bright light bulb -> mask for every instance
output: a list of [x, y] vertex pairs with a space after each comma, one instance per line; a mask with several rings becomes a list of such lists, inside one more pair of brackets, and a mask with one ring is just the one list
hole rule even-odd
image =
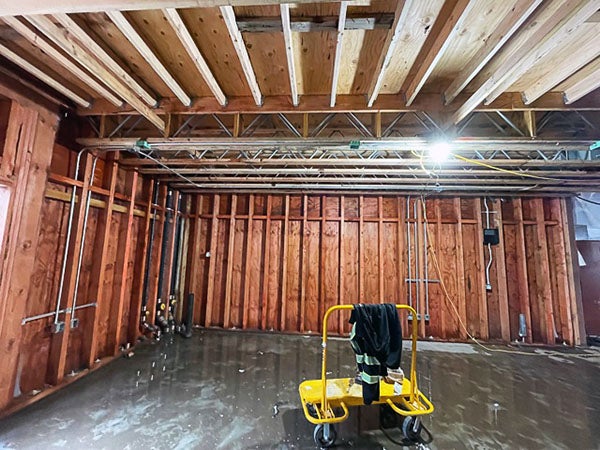
[[450, 154], [450, 144], [445, 141], [438, 141], [432, 143], [429, 148], [429, 158], [434, 161], [440, 163], [448, 159], [448, 157]]

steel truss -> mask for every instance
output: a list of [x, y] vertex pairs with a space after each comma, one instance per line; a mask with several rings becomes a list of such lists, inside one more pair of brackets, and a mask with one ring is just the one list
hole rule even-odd
[[[428, 150], [434, 140], [446, 135], [439, 120], [424, 112], [406, 112], [395, 114], [330, 113], [326, 114], [258, 114], [241, 116], [212, 114], [188, 115], [173, 127], [169, 137], [143, 137], [148, 146], [140, 144], [139, 116], [121, 116], [110, 126], [93, 121], [93, 129], [104, 132], [105, 138], [79, 139], [83, 146], [129, 150], [137, 156], [122, 163], [138, 167], [140, 172], [157, 177], [182, 190], [289, 191], [302, 190], [333, 191], [382, 191], [405, 192], [424, 190], [449, 193], [479, 191], [495, 193], [567, 193], [596, 190], [600, 179], [600, 154], [589, 149], [599, 131], [598, 118], [589, 113], [557, 111], [538, 113], [535, 121], [525, 126], [516, 113], [497, 112], [474, 112], [452, 133], [452, 157], [443, 163], [437, 163], [429, 157]], [[570, 136], [556, 139], [557, 129]]]

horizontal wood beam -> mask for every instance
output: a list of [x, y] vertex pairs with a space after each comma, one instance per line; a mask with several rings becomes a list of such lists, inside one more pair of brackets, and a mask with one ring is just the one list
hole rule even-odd
[[372, 107], [377, 99], [381, 88], [386, 71], [390, 63], [397, 44], [401, 37], [401, 32], [407, 23], [410, 17], [410, 11], [415, 3], [414, 0], [399, 0], [394, 15], [394, 21], [384, 44], [376, 67], [375, 68], [367, 96], [367, 106]]
[[528, 0], [517, 2], [514, 7], [510, 10], [499, 25], [493, 30], [489, 30], [489, 34], [484, 40], [484, 44], [474, 57], [471, 58], [444, 93], [444, 99], [446, 104], [451, 103], [475, 77], [483, 68], [498, 52], [504, 45], [517, 31], [526, 20], [540, 4], [543, 0]]
[[561, 86], [564, 90], [564, 100], [567, 105], [571, 105], [591, 92], [600, 88], [600, 58], [597, 58], [595, 61], [589, 64], [564, 82]]
[[536, 61], [548, 52], [560, 39], [568, 35], [570, 30], [591, 14], [587, 13], [594, 8], [599, 9], [593, 2], [582, 2], [574, 8], [572, 4], [565, 2], [545, 2], [527, 22], [520, 32], [512, 38], [486, 71], [484, 80], [470, 97], [465, 102], [461, 101], [461, 105], [452, 116], [451, 123], [457, 124], [482, 103], [491, 104], [491, 99], [495, 100], [522, 74]]
[[183, 105], [187, 106], [191, 105], [191, 98], [184, 90], [180, 84], [173, 76], [159, 59], [137, 31], [120, 11], [107, 11], [106, 13], [111, 20], [126, 38], [144, 58], [176, 97], [181, 101]]
[[[274, 113], [320, 113], [343, 112], [367, 113], [384, 112], [415, 112], [420, 111], [453, 113], [456, 107], [443, 105], [441, 94], [422, 94], [417, 97], [416, 101], [409, 107], [404, 106], [404, 96], [390, 94], [380, 95], [372, 107], [367, 107], [364, 95], [337, 95], [335, 107], [330, 107], [330, 95], [304, 95], [300, 98], [298, 106], [294, 107], [289, 96], [264, 96], [262, 106], [257, 106], [252, 97], [229, 97], [227, 105], [222, 107], [213, 97], [203, 97], [195, 99], [190, 107], [183, 107], [176, 99], [170, 98], [162, 99], [154, 111], [158, 114], [251, 114]], [[591, 94], [572, 104], [566, 105], [561, 92], [549, 92], [530, 105], [525, 105], [519, 92], [504, 93], [490, 105], [477, 105], [474, 110], [492, 112], [497, 110], [505, 112], [516, 111], [600, 111], [600, 93]], [[117, 108], [102, 100], [96, 100], [90, 108], [82, 108], [77, 111], [79, 116], [124, 115], [137, 114], [135, 109], [129, 106]], [[456, 102], [466, 100], [467, 96], [461, 96]]]
[[111, 103], [117, 107], [123, 106], [123, 101], [117, 97], [87, 73], [81, 69], [67, 57], [54, 48], [51, 44], [36, 33], [15, 17], [4, 17], [2, 20], [6, 23], [30, 43], [39, 49], [57, 63]]
[[228, 30], [245, 76], [256, 105], [260, 106], [262, 103], [262, 94], [259, 86], [256, 77], [245, 42], [236, 22], [235, 13], [232, 6], [222, 6], [220, 10]]
[[186, 51], [192, 60], [218, 102], [222, 106], [227, 105], [227, 99], [214, 75], [210, 69], [205, 59], [197, 46], [185, 24], [176, 9], [169, 8], [162, 11], [180, 40]]
[[65, 52], [92, 73], [96, 74], [108, 86], [132, 107], [136, 111], [145, 117], [155, 126], [161, 130], [164, 130], [164, 121], [151, 109], [143, 102], [126, 86], [93, 57], [78, 44], [66, 30], [62, 30], [55, 25], [51, 20], [43, 16], [27, 16], [26, 18], [30, 23], [51, 40]]
[[[495, 87], [486, 97], [484, 103], [488, 104], [492, 102], [525, 74], [530, 69], [538, 62], [548, 55], [564, 42], [568, 40], [581, 25], [600, 8], [600, 0], [590, 0], [581, 3], [577, 6], [572, 8], [569, 14], [560, 21], [556, 27], [547, 32], [541, 41], [536, 45], [522, 58], [515, 64], [510, 67], [509, 71]], [[594, 52], [595, 48], [592, 45], [590, 52]], [[532, 96], [533, 100], [538, 97]]]
[[157, 102], [156, 98], [147, 89], [143, 87], [122, 67], [85, 31], [70, 17], [66, 14], [57, 14], [53, 16], [56, 21], [62, 25], [69, 35], [73, 36], [82, 46], [92, 54], [137, 95], [145, 102], [152, 107], [156, 106]]
[[406, 96], [406, 104], [411, 105], [422, 88], [450, 45], [454, 38], [461, 30], [470, 11], [474, 8], [475, 2], [467, 0], [457, 0], [453, 2], [447, 2], [444, 6], [433, 26], [434, 30], [423, 47], [404, 84], [403, 90]]
[[[56, 0], [43, 2], [39, 0], [23, 0], [21, 1], [4, 1], [0, 6], [0, 16], [33, 15], [64, 13], [80, 13], [103, 12], [113, 10], [146, 10], [170, 8], [182, 8], [215, 7], [227, 5], [236, 6], [256, 6], [285, 3], [281, 0]], [[294, 0], [294, 3], [314, 3], [314, 0]], [[341, 0], [327, 0], [334, 3]]]
[[286, 52], [286, 56], [288, 68], [288, 73], [290, 84], [291, 97], [292, 101], [292, 106], [297, 107], [299, 104], [299, 99], [297, 81], [294, 59], [294, 55], [292, 34], [290, 22], [290, 15], [289, 4], [285, 3], [280, 5], [280, 11]]
[[64, 86], [64, 83], [51, 77], [26, 60], [0, 43], [0, 54], [24, 70], [55, 90], [71, 100], [81, 107], [84, 108], [89, 108], [91, 105], [90, 101], [84, 98], [79, 94]]
[[[336, 32], [339, 28], [339, 23], [338, 16], [316, 16], [312, 17], [292, 17], [290, 23], [291, 31], [300, 33], [309, 32]], [[344, 25], [344, 30], [363, 30], [390, 29], [394, 20], [394, 14], [385, 13], [381, 14], [347, 15]], [[262, 32], [271, 33], [281, 33], [283, 30], [281, 20], [271, 17], [237, 17], [237, 25], [241, 32], [246, 33], [258, 33]]]

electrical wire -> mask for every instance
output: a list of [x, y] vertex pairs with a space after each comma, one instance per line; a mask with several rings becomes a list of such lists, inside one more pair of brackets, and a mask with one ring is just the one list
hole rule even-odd
[[585, 198], [580, 195], [577, 195], [574, 197], [578, 198], [578, 199], [588, 203], [600, 206], [600, 203], [592, 200], [588, 199]]
[[[449, 303], [454, 313], [458, 319], [460, 325], [465, 332], [468, 338], [480, 347], [489, 352], [502, 353], [517, 354], [531, 356], [542, 356], [546, 357], [552, 355], [560, 357], [575, 357], [579, 358], [579, 355], [574, 355], [552, 351], [545, 351], [545, 353], [524, 352], [524, 351], [501, 349], [493, 349], [486, 346], [482, 343], [470, 333], [461, 316], [455, 303], [449, 293], [446, 286], [442, 272], [440, 268], [435, 250], [431, 244], [428, 244], [427, 251], [431, 252], [432, 259], [436, 271], [438, 275], [439, 283], [445, 298]], [[426, 213], [426, 209], [423, 207], [423, 217], [426, 224], [429, 224]], [[425, 233], [428, 233], [428, 227], [425, 227]], [[422, 196], [422, 206], [424, 202], [424, 198]]]

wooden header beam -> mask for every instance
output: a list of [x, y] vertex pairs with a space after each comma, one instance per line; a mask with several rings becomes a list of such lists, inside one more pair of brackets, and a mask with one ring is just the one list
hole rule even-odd
[[[430, 94], [422, 93], [410, 107], [405, 107], [403, 96], [391, 94], [380, 95], [374, 105], [369, 108], [363, 95], [337, 95], [335, 107], [330, 107], [330, 95], [304, 95], [300, 98], [298, 106], [294, 107], [289, 96], [264, 96], [262, 106], [257, 106], [251, 97], [228, 97], [227, 106], [221, 106], [213, 97], [204, 97], [195, 99], [190, 107], [183, 107], [177, 99], [162, 99], [155, 110], [156, 114], [246, 114], [279, 113], [322, 113], [343, 112], [366, 113], [381, 112], [385, 113], [426, 111], [451, 113], [455, 110], [454, 106], [444, 106], [441, 94]], [[519, 91], [501, 95], [496, 101], [489, 105], [479, 105], [474, 109], [479, 112], [508, 111], [600, 111], [600, 92], [591, 94], [566, 106], [561, 92], [552, 92], [544, 95], [530, 105], [525, 105]], [[135, 109], [129, 106], [117, 108], [102, 100], [96, 100], [90, 108], [78, 109], [79, 116], [124, 115], [137, 114]], [[467, 96], [459, 96], [459, 101], [465, 101]]]
[[[80, 13], [103, 12], [115, 10], [125, 11], [130, 10], [146, 10], [172, 8], [186, 8], [230, 6], [257, 6], [273, 4], [280, 4], [286, 2], [281, 0], [56, 0], [50, 1], [30, 0], [12, 1], [3, 1], [0, 7], [0, 16], [35, 15], [65, 13]], [[316, 0], [295, 0], [294, 3], [314, 3]], [[327, 0], [335, 3], [342, 0]]]

